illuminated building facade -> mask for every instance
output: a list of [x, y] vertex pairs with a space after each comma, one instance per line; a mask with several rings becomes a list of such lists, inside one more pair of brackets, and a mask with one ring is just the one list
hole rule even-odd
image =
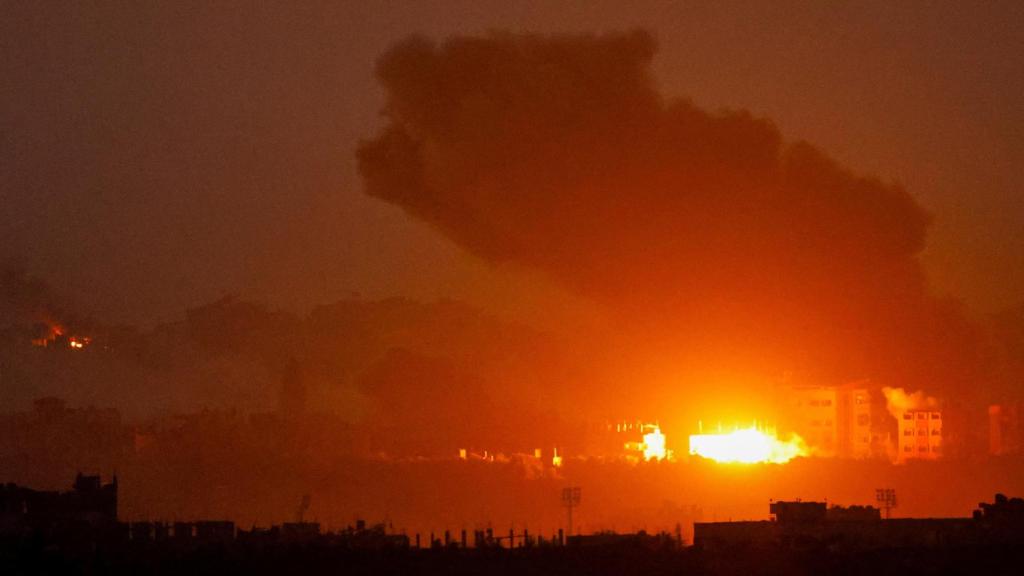
[[802, 438], [815, 456], [836, 456], [839, 450], [838, 403], [839, 394], [837, 388], [824, 386], [800, 386], [792, 388], [788, 396], [792, 403], [785, 411], [784, 422]]
[[635, 434], [640, 436], [641, 441], [628, 441], [623, 444], [626, 453], [640, 457], [646, 460], [661, 460], [671, 456], [671, 452], [666, 449], [666, 436], [661, 432], [659, 424], [643, 423], [638, 423], [634, 429], [631, 425], [628, 429], [635, 432]]
[[782, 422], [803, 438], [813, 455], [823, 457], [867, 458], [873, 455], [872, 414], [871, 393], [863, 381], [842, 386], [799, 386], [791, 388], [787, 394], [789, 405], [783, 409]]
[[907, 410], [901, 414], [897, 420], [898, 426], [898, 450], [896, 461], [903, 462], [913, 459], [933, 460], [941, 458], [943, 445], [942, 424], [942, 412], [933, 410]]
[[872, 426], [872, 408], [870, 390], [861, 386], [853, 385], [840, 388], [837, 393], [838, 452], [840, 456], [858, 459], [868, 458], [873, 455]]
[[622, 420], [614, 422], [605, 422], [598, 430], [593, 430], [588, 439], [585, 451], [587, 455], [609, 458], [632, 458], [648, 460], [659, 460], [671, 457], [671, 450], [667, 449], [666, 438], [658, 423], [641, 420]]

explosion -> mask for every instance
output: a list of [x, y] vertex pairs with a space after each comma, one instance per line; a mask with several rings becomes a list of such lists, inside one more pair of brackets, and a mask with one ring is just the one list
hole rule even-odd
[[652, 427], [651, 431], [643, 435], [643, 442], [642, 447], [644, 459], [648, 461], [654, 459], [659, 460], [663, 460], [669, 455], [666, 449], [666, 437], [660, 430], [659, 426], [656, 425]]
[[738, 429], [728, 433], [690, 435], [690, 454], [713, 460], [722, 463], [740, 463], [744, 464], [761, 463], [785, 463], [798, 456], [806, 456], [808, 452], [803, 440], [795, 433], [786, 441], [779, 440], [773, 431], [762, 431], [753, 426], [745, 429]]
[[[598, 305], [622, 353], [696, 381], [704, 373], [743, 372], [767, 376], [791, 370], [795, 357], [809, 360], [800, 370], [846, 380], [869, 378], [892, 382], [976, 382], [971, 323], [951, 303], [931, 297], [919, 256], [925, 248], [930, 218], [926, 209], [902, 186], [855, 173], [806, 142], [788, 143], [773, 122], [744, 111], [710, 111], [660, 90], [653, 63], [657, 43], [652, 35], [639, 31], [626, 33], [551, 35], [494, 32], [481, 36], [456, 36], [437, 43], [417, 35], [395, 45], [378, 60], [377, 75], [386, 98], [378, 134], [361, 141], [356, 157], [367, 195], [392, 204], [486, 262], [530, 269], [569, 293]], [[614, 403], [615, 378], [586, 393], [587, 401]], [[691, 393], [667, 388], [651, 390], [653, 394]]]

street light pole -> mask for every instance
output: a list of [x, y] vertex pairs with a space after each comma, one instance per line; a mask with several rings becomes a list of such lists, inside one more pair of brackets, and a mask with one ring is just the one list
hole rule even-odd
[[572, 515], [573, 509], [579, 505], [581, 500], [581, 487], [567, 487], [562, 490], [561, 496], [562, 504], [567, 508], [568, 524], [568, 532], [567, 536], [571, 536], [573, 533], [573, 522]]

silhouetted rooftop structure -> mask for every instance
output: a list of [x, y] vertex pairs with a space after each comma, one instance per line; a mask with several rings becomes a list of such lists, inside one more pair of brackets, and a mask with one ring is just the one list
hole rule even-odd
[[1009, 498], [1001, 493], [995, 495], [994, 503], [979, 503], [979, 509], [974, 512], [973, 519], [992, 525], [1012, 527], [1024, 529], [1024, 498]]
[[821, 502], [783, 501], [770, 502], [769, 512], [774, 515], [776, 521], [781, 523], [812, 522], [824, 521], [826, 517], [826, 504]]
[[10, 484], [0, 487], [0, 530], [6, 533], [32, 531], [48, 531], [70, 527], [88, 527], [94, 529], [110, 528], [117, 524], [117, 479], [115, 475], [111, 483], [103, 485], [99, 476], [89, 476], [78, 473], [70, 492], [39, 491]]
[[882, 520], [878, 509], [871, 506], [827, 507], [823, 502], [771, 502], [769, 511], [775, 515], [775, 521], [755, 521], [694, 523], [694, 543], [703, 548], [746, 546], [777, 547], [811, 546], [825, 544], [855, 549], [868, 549], [905, 547], [933, 548], [950, 544], [973, 545], [983, 542], [1019, 542], [1024, 540], [1024, 500], [997, 494], [994, 503], [981, 503], [971, 518], [906, 518]]

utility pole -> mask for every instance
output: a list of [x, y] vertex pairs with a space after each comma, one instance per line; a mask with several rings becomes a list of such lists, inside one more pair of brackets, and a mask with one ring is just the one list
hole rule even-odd
[[895, 489], [889, 488], [878, 488], [876, 491], [876, 500], [885, 512], [885, 518], [888, 520], [891, 516], [891, 509], [897, 507], [897, 499]]
[[581, 497], [581, 487], [567, 487], [562, 490], [561, 496], [562, 504], [567, 509], [568, 521], [568, 528], [567, 535], [570, 536], [573, 534], [573, 526], [572, 513], [574, 508], [580, 505]]

